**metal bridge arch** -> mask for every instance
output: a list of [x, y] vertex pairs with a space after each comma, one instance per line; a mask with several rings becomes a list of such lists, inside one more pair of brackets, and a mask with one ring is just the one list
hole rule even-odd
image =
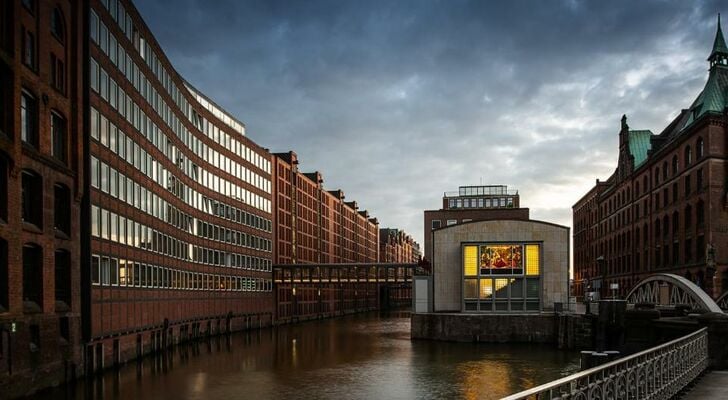
[[724, 310], [728, 310], [728, 291], [725, 291], [716, 301], [716, 302], [720, 308]]
[[646, 303], [658, 305], [688, 305], [695, 309], [699, 309], [708, 312], [723, 312], [716, 302], [699, 287], [689, 280], [679, 275], [672, 274], [658, 273], [650, 276], [639, 282], [629, 293], [626, 298], [628, 303], [633, 304], [642, 303]]

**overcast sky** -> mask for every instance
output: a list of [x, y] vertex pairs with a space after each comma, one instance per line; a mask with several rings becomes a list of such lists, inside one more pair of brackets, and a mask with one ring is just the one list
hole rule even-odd
[[423, 243], [423, 210], [440, 208], [443, 192], [457, 190], [458, 185], [505, 184], [520, 191], [522, 207], [530, 207], [532, 218], [571, 226], [571, 206], [599, 179], [606, 179], [616, 166], [620, 116], [627, 113], [630, 128], [660, 132], [681, 109], [688, 107], [705, 83], [718, 12], [728, 13], [728, 4], [717, 1], [426, 1], [278, 1], [136, 0], [137, 7], [174, 66], [183, 77], [246, 124], [248, 137], [274, 152], [296, 151], [303, 171], [321, 171], [327, 189], [339, 188], [380, 220], [380, 226], [402, 228]]

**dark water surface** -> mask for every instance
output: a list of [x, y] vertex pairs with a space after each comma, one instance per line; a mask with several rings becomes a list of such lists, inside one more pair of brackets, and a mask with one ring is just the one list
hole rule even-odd
[[242, 333], [181, 346], [160, 356], [146, 358], [141, 362], [132, 362], [115, 371], [109, 371], [97, 378], [39, 393], [35, 398], [72, 399], [278, 399], [441, 399], [445, 398], [494, 399], [575, 372], [579, 366], [577, 353], [559, 351], [552, 346], [515, 344], [507, 345], [411, 341], [409, 337], [409, 314], [404, 312], [385, 313], [371, 313], [285, 326], [248, 333]]

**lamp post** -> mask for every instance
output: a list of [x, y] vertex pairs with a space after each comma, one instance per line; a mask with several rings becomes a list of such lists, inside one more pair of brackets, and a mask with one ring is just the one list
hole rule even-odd
[[611, 283], [610, 285], [610, 289], [612, 292], [612, 299], [616, 299], [617, 295], [616, 297], [617, 290], [619, 289], [619, 284], [617, 283]]

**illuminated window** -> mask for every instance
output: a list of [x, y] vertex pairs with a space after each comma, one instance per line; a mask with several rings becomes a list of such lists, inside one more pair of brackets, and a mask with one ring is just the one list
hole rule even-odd
[[463, 262], [464, 268], [464, 276], [473, 276], [477, 275], [478, 248], [477, 246], [464, 246]]
[[522, 251], [522, 245], [505, 244], [503, 245], [491, 245], [481, 246], [480, 251], [480, 275], [497, 274], [523, 274]]
[[537, 311], [541, 310], [540, 293], [540, 244], [510, 243], [481, 243], [463, 245], [462, 261], [463, 275], [463, 311], [503, 312], [516, 311]]
[[481, 279], [480, 282], [480, 299], [490, 299], [493, 293], [492, 279]]
[[540, 271], [540, 258], [539, 245], [526, 245], [526, 275], [539, 275]]

